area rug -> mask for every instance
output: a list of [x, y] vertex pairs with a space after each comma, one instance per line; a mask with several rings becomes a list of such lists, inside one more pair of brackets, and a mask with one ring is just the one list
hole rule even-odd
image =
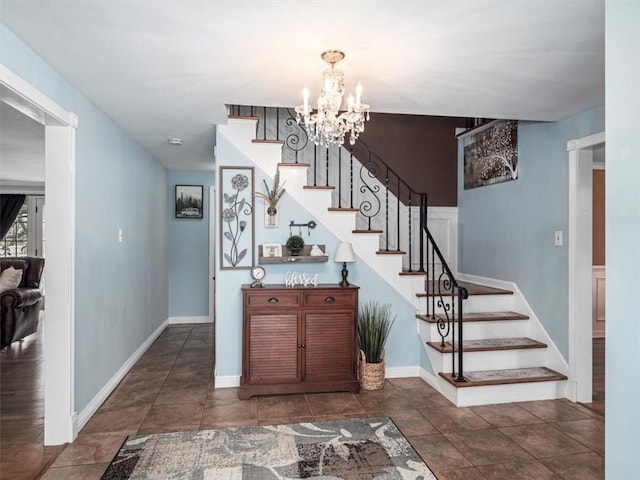
[[390, 419], [385, 417], [344, 421], [307, 423], [254, 427], [217, 429], [174, 433], [131, 436], [125, 442], [103, 476], [103, 480], [182, 479], [204, 480], [211, 479], [235, 480], [258, 479], [298, 479], [303, 478], [359, 480], [379, 479], [384, 480], [398, 479], [427, 480], [436, 478]]

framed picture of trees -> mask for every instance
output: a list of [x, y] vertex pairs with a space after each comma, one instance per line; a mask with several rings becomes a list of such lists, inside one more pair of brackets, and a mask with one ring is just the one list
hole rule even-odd
[[462, 138], [464, 149], [464, 190], [518, 179], [518, 165], [517, 120], [496, 120], [474, 130]]
[[254, 167], [241, 167], [221, 166], [219, 170], [220, 212], [220, 269], [251, 269], [254, 265], [255, 238], [254, 217]]
[[203, 185], [175, 185], [175, 218], [202, 219], [203, 217]]

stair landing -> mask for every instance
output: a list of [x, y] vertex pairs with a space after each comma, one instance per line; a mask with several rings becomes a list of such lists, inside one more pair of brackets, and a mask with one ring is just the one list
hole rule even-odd
[[457, 382], [452, 378], [450, 373], [439, 373], [440, 376], [457, 388], [461, 388], [477, 386], [494, 385], [554, 381], [565, 380], [568, 378], [564, 375], [546, 367], [534, 367], [530, 368], [508, 369], [503, 370], [473, 371], [464, 373], [465, 382]]

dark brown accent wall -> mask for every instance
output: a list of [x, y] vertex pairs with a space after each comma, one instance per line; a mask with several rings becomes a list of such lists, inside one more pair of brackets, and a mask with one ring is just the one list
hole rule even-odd
[[[455, 134], [456, 127], [465, 128], [466, 118], [374, 113], [360, 137], [362, 141], [381, 157], [406, 182], [416, 191], [427, 193], [429, 206], [457, 206], [457, 140]], [[359, 140], [354, 147], [354, 152], [357, 158], [366, 158], [367, 150]]]
[[593, 170], [593, 265], [605, 265], [605, 176], [605, 170]]

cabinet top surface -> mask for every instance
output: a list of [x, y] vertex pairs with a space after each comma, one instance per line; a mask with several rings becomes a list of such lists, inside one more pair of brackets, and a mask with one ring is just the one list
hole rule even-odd
[[343, 287], [338, 284], [320, 284], [317, 286], [304, 286], [288, 287], [283, 284], [266, 284], [262, 287], [258, 288], [251, 288], [249, 284], [242, 284], [242, 290], [257, 292], [265, 291], [270, 290], [283, 290], [294, 291], [298, 290], [307, 291], [311, 291], [323, 289], [331, 289], [342, 290], [359, 289], [360, 287], [356, 285], [351, 284], [347, 287]]

